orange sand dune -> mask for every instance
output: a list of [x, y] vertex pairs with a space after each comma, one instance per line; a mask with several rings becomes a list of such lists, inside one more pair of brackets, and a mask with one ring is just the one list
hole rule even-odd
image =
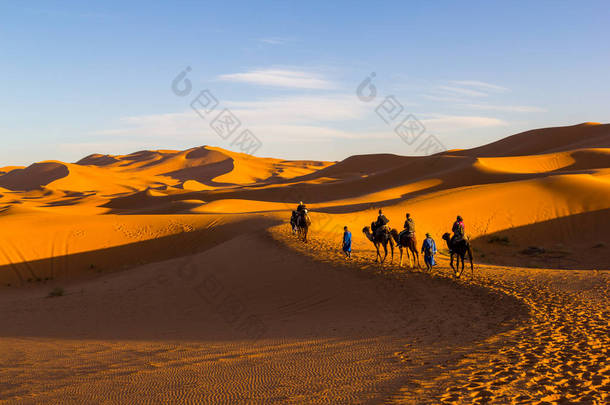
[[[75, 163], [51, 161], [0, 169], [0, 374], [0, 403], [165, 403], [169, 402], [248, 403], [609, 403], [610, 399], [610, 324], [610, 124], [587, 124], [527, 131], [478, 148], [449, 151], [432, 156], [412, 157], [384, 154], [352, 156], [340, 162], [293, 161], [256, 157], [207, 146], [181, 150], [141, 151], [126, 155], [90, 155]], [[407, 211], [414, 217], [419, 244], [429, 231], [437, 241], [439, 265], [429, 274], [399, 267], [391, 253], [383, 267], [375, 263], [373, 246], [360, 230], [376, 218], [381, 207], [393, 228], [401, 229]], [[453, 279], [442, 234], [449, 231], [457, 214], [464, 217], [475, 260], [474, 276]], [[308, 204], [312, 224], [307, 245], [291, 234], [287, 221], [299, 200]], [[353, 233], [353, 258], [345, 261], [339, 249], [346, 224]]]
[[528, 131], [508, 137], [490, 144], [457, 153], [480, 157], [503, 156], [528, 155], [586, 148], [610, 148], [610, 141], [607, 136], [610, 124], [586, 123], [577, 125], [561, 127], [538, 129]]

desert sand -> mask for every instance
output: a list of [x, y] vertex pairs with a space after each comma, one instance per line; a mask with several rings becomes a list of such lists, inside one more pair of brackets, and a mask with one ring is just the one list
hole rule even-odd
[[[181, 151], [142, 151], [126, 155], [90, 155], [75, 163], [44, 161], [26, 167], [0, 167], [0, 403], [371, 403], [422, 404], [435, 403], [610, 404], [610, 124], [587, 123], [573, 126], [533, 130], [470, 150], [453, 150], [431, 156], [359, 155], [337, 162], [299, 161], [254, 157], [208, 146]], [[428, 274], [410, 266], [398, 267], [398, 250], [382, 265], [374, 262], [374, 247], [360, 231], [374, 220], [380, 207], [396, 229], [401, 229], [407, 211], [414, 217], [419, 244], [429, 231], [439, 246], [438, 265]], [[457, 214], [463, 216], [474, 251], [474, 275], [467, 269], [459, 280], [452, 275], [442, 234], [449, 231]], [[309, 206], [312, 223], [308, 244], [293, 236], [287, 221], [301, 199]], [[347, 261], [339, 250], [344, 225], [353, 232], [353, 257]]]

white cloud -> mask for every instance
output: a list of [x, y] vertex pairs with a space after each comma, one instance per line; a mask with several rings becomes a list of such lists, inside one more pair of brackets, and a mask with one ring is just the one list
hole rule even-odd
[[346, 95], [302, 96], [279, 97], [253, 101], [241, 101], [227, 102], [226, 105], [241, 119], [246, 122], [260, 122], [271, 123], [276, 122], [293, 123], [307, 123], [323, 121], [341, 121], [357, 119], [369, 112], [368, 106], [361, 102], [353, 95]]
[[505, 92], [509, 90], [505, 87], [501, 86], [480, 81], [472, 80], [462, 80], [460, 81], [454, 81], [450, 82], [454, 85], [459, 86], [471, 87], [491, 91]]
[[507, 122], [497, 118], [476, 116], [451, 116], [446, 115], [442, 116], [438, 116], [425, 119], [421, 119], [421, 121], [429, 131], [436, 132], [448, 132], [457, 130], [492, 127], [503, 126], [508, 125]]
[[440, 90], [441, 93], [449, 94], [453, 95], [466, 96], [483, 97], [488, 95], [487, 93], [482, 91], [459, 87], [441, 85], [436, 87], [437, 90]]
[[287, 41], [286, 39], [277, 37], [271, 37], [267, 38], [261, 38], [257, 41], [267, 44], [272, 45], [281, 45], [286, 43]]
[[[211, 115], [204, 119], [187, 107], [186, 111], [177, 113], [123, 117], [117, 127], [90, 134], [118, 140], [118, 142], [140, 140], [149, 144], [155, 144], [155, 139], [165, 144], [178, 144], [186, 142], [194, 144], [211, 144], [228, 146], [232, 139], [222, 140], [210, 127], [210, 123], [223, 108], [228, 108], [241, 122], [241, 129], [249, 129], [264, 142], [292, 143], [297, 142], [321, 142], [337, 140], [364, 140], [397, 139], [392, 126], [386, 125], [374, 112], [375, 105], [360, 102], [353, 94], [328, 94], [316, 96], [301, 95], [295, 96], [276, 97], [247, 101], [223, 101]], [[507, 125], [504, 121], [493, 117], [471, 116], [462, 116], [418, 113], [417, 115], [430, 133], [445, 134], [465, 129], [495, 127]]]
[[210, 123], [221, 110], [226, 107], [241, 121], [242, 129], [247, 128], [262, 139], [276, 139], [289, 142], [296, 140], [304, 141], [337, 138], [390, 137], [392, 134], [382, 133], [372, 134], [368, 132], [355, 131], [340, 129], [345, 124], [361, 119], [372, 112], [369, 106], [359, 101], [354, 95], [345, 94], [341, 95], [307, 96], [278, 97], [252, 101], [233, 101], [223, 102], [208, 118], [203, 119], [192, 110], [178, 113], [161, 114], [125, 117], [121, 119], [119, 127], [93, 132], [88, 135], [144, 139], [149, 140], [153, 138], [172, 138], [177, 140], [198, 139], [198, 143], [211, 143], [218, 144], [222, 141], [210, 127]]
[[278, 87], [309, 89], [329, 89], [335, 87], [331, 82], [316, 74], [310, 72], [297, 70], [275, 69], [261, 69], [240, 73], [219, 75], [219, 79], [224, 81], [241, 82], [259, 85]]
[[476, 80], [463, 80], [459, 81], [450, 81], [448, 85], [441, 85], [435, 86], [432, 90], [432, 94], [426, 97], [440, 101], [450, 101], [454, 99], [459, 102], [459, 98], [486, 97], [491, 93], [505, 92], [509, 90], [505, 87]]
[[421, 96], [423, 97], [433, 101], [443, 102], [450, 103], [464, 103], [468, 101], [466, 99], [454, 96], [433, 95], [429, 94], [425, 94]]
[[507, 112], [522, 112], [526, 113], [531, 112], [546, 112], [547, 110], [543, 108], [532, 106], [506, 105], [501, 105], [479, 104], [463, 104], [463, 107], [480, 110], [500, 111]]

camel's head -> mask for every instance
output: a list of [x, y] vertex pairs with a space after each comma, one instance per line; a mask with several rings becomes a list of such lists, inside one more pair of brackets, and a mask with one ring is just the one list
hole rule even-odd
[[446, 233], [448, 232], [444, 233], [442, 236], [442, 240], [443, 239], [447, 241], [451, 240], [450, 239], [450, 233]]
[[362, 230], [362, 232], [366, 234], [369, 233], [370, 233], [370, 228], [367, 226], [365, 226]]

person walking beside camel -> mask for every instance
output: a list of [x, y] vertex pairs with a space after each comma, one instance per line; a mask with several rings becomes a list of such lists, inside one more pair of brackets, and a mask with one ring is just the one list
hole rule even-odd
[[437, 252], [435, 241], [431, 237], [430, 233], [426, 233], [426, 237], [423, 242], [421, 252], [424, 256], [424, 261], [427, 268], [427, 272], [431, 270], [432, 266], [436, 265], [434, 257]]
[[352, 235], [347, 226], [344, 226], [344, 231], [342, 245], [342, 249], [346, 256], [346, 259], [351, 257], [351, 249]]

